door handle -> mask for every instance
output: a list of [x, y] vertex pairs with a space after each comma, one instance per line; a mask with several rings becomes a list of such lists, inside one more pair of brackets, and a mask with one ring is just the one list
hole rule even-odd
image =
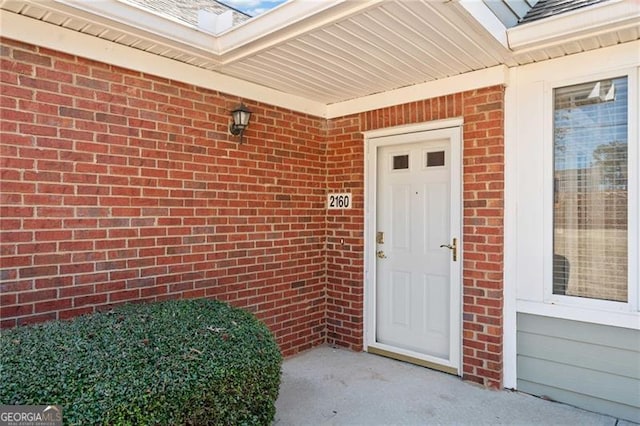
[[453, 261], [457, 261], [457, 238], [453, 238], [452, 244], [444, 244], [440, 245], [440, 248], [447, 248], [451, 250], [452, 250]]
[[377, 254], [376, 252], [378, 258], [383, 259], [387, 258], [387, 257], [384, 252], [383, 250], [379, 250], [378, 252], [377, 250]]

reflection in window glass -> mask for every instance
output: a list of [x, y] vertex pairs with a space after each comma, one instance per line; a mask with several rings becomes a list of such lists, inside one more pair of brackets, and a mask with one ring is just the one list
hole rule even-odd
[[554, 176], [553, 293], [581, 297], [627, 302], [627, 196], [627, 140], [627, 78], [623, 78], [596, 81], [562, 88], [554, 90]]

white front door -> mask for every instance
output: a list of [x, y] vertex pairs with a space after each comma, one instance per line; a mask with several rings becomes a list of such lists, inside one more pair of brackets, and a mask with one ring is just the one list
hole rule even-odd
[[375, 243], [369, 246], [375, 249], [375, 274], [373, 314], [374, 334], [368, 345], [370, 351], [398, 357], [459, 374], [460, 322], [460, 248], [460, 128], [454, 128], [383, 137], [375, 140], [376, 182], [375, 223]]

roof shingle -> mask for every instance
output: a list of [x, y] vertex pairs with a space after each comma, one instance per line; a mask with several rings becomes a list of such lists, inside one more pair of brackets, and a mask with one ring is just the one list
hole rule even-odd
[[582, 8], [605, 2], [610, 0], [540, 0], [534, 5], [524, 17], [520, 20], [519, 24], [529, 23], [535, 21], [565, 13]]

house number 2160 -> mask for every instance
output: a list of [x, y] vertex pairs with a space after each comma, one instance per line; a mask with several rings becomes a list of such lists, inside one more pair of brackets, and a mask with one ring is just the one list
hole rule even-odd
[[328, 209], [351, 209], [351, 201], [352, 197], [351, 193], [332, 193], [328, 195], [327, 201], [328, 205]]

